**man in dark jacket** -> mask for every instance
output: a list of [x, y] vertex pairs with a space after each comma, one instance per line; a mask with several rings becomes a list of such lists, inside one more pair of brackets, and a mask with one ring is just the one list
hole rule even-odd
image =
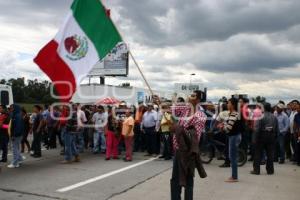
[[175, 110], [175, 113], [180, 113], [178, 124], [174, 126], [172, 132], [176, 132], [173, 141], [175, 156], [173, 162], [173, 168], [171, 182], [171, 200], [180, 200], [182, 187], [185, 187], [185, 200], [193, 200], [194, 174], [195, 167], [198, 170], [200, 177], [205, 178], [206, 174], [203, 167], [202, 167], [199, 155], [199, 143], [202, 132], [204, 130], [207, 117], [203, 111], [203, 109], [200, 105], [204, 98], [204, 93], [200, 91], [195, 91], [189, 98], [189, 102], [192, 107], [182, 106], [175, 108], [181, 110]]
[[264, 108], [264, 114], [262, 119], [258, 121], [255, 125], [254, 135], [253, 138], [253, 142], [255, 145], [255, 151], [253, 167], [253, 171], [251, 171], [251, 174], [259, 175], [260, 173], [260, 165], [263, 152], [265, 150], [267, 155], [266, 170], [269, 175], [274, 174], [274, 163], [273, 165], [274, 157], [274, 153], [276, 141], [276, 137], [278, 136], [279, 132], [278, 122], [276, 118], [271, 112], [271, 104], [267, 103], [265, 103]]
[[23, 136], [24, 130], [24, 123], [22, 115], [20, 106], [13, 104], [11, 107], [11, 121], [10, 130], [12, 143], [13, 153], [13, 160], [9, 166], [8, 164], [8, 168], [17, 168], [21, 165], [19, 164], [26, 158], [21, 156], [21, 149], [20, 151], [21, 141]]
[[32, 151], [32, 152], [31, 156], [35, 158], [40, 158], [42, 155], [41, 146], [42, 136], [43, 118], [41, 111], [42, 110], [41, 106], [37, 105], [35, 105], [33, 109], [34, 115], [35, 116], [33, 122], [32, 130], [33, 134]]

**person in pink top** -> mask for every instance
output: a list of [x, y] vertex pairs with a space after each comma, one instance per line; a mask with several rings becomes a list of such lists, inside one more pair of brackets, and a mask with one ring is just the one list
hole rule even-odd
[[127, 109], [126, 112], [126, 117], [123, 122], [122, 130], [122, 134], [124, 138], [126, 150], [126, 156], [124, 159], [125, 162], [132, 161], [132, 152], [133, 140], [134, 134], [133, 130], [134, 124], [134, 119], [131, 114], [130, 109]]

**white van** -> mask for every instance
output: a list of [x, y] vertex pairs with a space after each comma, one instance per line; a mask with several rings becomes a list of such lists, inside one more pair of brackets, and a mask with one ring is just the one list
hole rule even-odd
[[0, 103], [1, 105], [5, 105], [7, 106], [13, 104], [13, 95], [11, 86], [7, 85], [0, 84]]

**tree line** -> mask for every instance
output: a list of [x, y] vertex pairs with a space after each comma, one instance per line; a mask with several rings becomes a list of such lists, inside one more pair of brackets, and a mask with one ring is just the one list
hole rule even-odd
[[50, 92], [51, 88], [51, 82], [45, 80], [43, 81], [38, 81], [37, 79], [31, 80], [30, 79], [25, 81], [25, 78], [12, 78], [8, 80], [4, 79], [0, 80], [0, 84], [4, 84], [9, 85], [12, 87], [14, 102], [18, 103], [22, 103], [35, 104], [33, 103], [42, 104], [51, 104], [55, 102], [56, 101], [58, 101], [52, 97]]

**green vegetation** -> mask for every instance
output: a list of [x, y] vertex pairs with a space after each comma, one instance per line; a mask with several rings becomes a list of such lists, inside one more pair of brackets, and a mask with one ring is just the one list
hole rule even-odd
[[4, 79], [0, 80], [0, 84], [6, 84], [12, 86], [13, 95], [14, 101], [15, 102], [22, 104], [26, 107], [27, 107], [29, 111], [32, 110], [32, 104], [51, 104], [57, 100], [53, 98], [52, 98], [50, 93], [51, 87], [51, 83], [47, 81], [41, 81], [41, 82], [36, 79], [34, 80], [28, 80], [26, 83], [24, 78], [19, 78], [15, 79], [11, 79], [7, 80]]

